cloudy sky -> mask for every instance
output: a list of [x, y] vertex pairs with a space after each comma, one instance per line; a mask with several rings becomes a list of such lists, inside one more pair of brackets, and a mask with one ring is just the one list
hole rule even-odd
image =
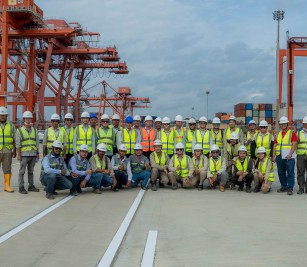
[[[151, 109], [139, 109], [134, 113], [173, 117], [178, 113], [186, 117], [191, 116], [193, 106], [195, 118], [207, 114], [205, 91], [209, 91], [209, 119], [217, 112], [233, 112], [233, 105], [242, 102], [265, 103], [276, 103], [275, 54], [277, 30], [277, 23], [273, 20], [272, 11], [279, 9], [285, 10], [285, 18], [281, 25], [281, 48], [286, 48], [286, 31], [289, 30], [291, 36], [307, 36], [306, 18], [307, 0], [166, 0], [143, 0], [76, 0], [72, 1], [52, 0], [36, 0], [37, 5], [43, 9], [45, 18], [65, 18], [68, 22], [77, 21], [90, 31], [101, 32], [101, 47], [116, 45], [122, 60], [127, 62], [130, 73], [122, 77], [107, 77], [92, 79], [91, 84], [95, 84], [104, 79], [114, 87], [127, 86], [131, 88], [134, 96], [151, 98]], [[300, 58], [295, 60], [295, 117], [299, 118], [307, 114], [306, 106], [307, 100], [307, 58]]]

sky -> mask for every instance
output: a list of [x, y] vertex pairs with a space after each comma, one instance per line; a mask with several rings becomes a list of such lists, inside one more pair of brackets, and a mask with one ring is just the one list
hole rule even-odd
[[[92, 77], [89, 86], [105, 80], [114, 88], [121, 86], [130, 87], [134, 96], [141, 97], [149, 97], [151, 101], [151, 109], [135, 109], [134, 114], [163, 116], [168, 116], [172, 119], [178, 114], [187, 117], [207, 116], [207, 98], [206, 91], [210, 92], [208, 96], [208, 117], [213, 118], [216, 112], [233, 112], [233, 106], [238, 103], [276, 103], [276, 54], [277, 22], [273, 20], [272, 12], [279, 9], [285, 11], [285, 17], [280, 26], [280, 48], [286, 48], [286, 31], [289, 31], [289, 36], [307, 36], [306, 17], [307, 1], [303, 0], [244, 0], [156, 0], [152, 1], [138, 0], [76, 0], [72, 1], [52, 0], [35, 0], [36, 4], [43, 9], [45, 18], [65, 18], [68, 22], [77, 21], [89, 31], [95, 31], [101, 34], [100, 47], [116, 45], [121, 60], [127, 62], [130, 74], [121, 76]], [[295, 66], [294, 117], [299, 119], [307, 114], [306, 106], [307, 100], [307, 76], [304, 72], [307, 68], [307, 58], [296, 58]], [[284, 76], [284, 97], [282, 101], [286, 102], [286, 76]], [[92, 94], [99, 94], [99, 88], [91, 90]]]

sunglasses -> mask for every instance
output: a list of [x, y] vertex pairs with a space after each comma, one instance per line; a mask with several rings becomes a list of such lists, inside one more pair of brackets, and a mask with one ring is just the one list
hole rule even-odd
[[181, 151], [185, 149], [183, 149], [179, 148], [181, 149], [176, 149], [176, 151]]
[[260, 128], [268, 128], [265, 126], [260, 126]]
[[57, 147], [55, 147], [54, 150], [63, 150], [61, 148]]
[[188, 125], [194, 126], [197, 124], [195, 123], [191, 123]]
[[51, 122], [59, 122], [59, 120], [51, 120]]
[[205, 122], [199, 122], [199, 124], [208, 124]]
[[67, 121], [74, 121], [71, 119], [64, 119]]
[[219, 151], [211, 151], [212, 154], [219, 153]]
[[104, 120], [100, 122], [104, 123], [108, 123], [110, 121], [106, 120]]
[[165, 123], [162, 125], [170, 125], [170, 123]]

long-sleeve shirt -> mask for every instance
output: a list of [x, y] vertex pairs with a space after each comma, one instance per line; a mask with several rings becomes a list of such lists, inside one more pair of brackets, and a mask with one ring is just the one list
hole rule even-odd
[[[224, 157], [222, 157], [222, 164], [221, 169], [217, 171], [217, 174], [221, 174], [222, 172], [226, 171], [226, 161]], [[210, 160], [208, 163], [207, 176], [209, 178], [213, 177], [213, 175], [210, 170], [210, 162], [209, 164]], [[221, 156], [220, 156], [216, 158], [214, 158], [212, 157], [213, 160], [217, 161]]]
[[[198, 159], [194, 156], [192, 159], [193, 165], [195, 160], [194, 171], [196, 168], [200, 171], [199, 172], [203, 171], [207, 171], [208, 165], [208, 160], [206, 156], [201, 155], [199, 159]], [[200, 161], [203, 161], [203, 166], [201, 168], [197, 168], [197, 164], [198, 165]]]
[[[15, 137], [16, 147], [17, 149], [21, 149], [21, 138], [19, 130], [16, 130]], [[38, 152], [38, 150], [30, 150], [32, 151], [27, 151], [21, 152], [21, 156], [37, 156]], [[30, 134], [36, 129], [34, 127], [26, 128], [24, 125], [23, 128], [28, 131], [29, 135]], [[38, 149], [39, 145], [39, 137], [37, 132], [36, 137], [36, 146]]]
[[[74, 133], [73, 144], [73, 150], [75, 154], [77, 152], [76, 148], [76, 144], [78, 136], [77, 137], [78, 133], [77, 129], [78, 125], [75, 129]], [[95, 154], [96, 148], [96, 135], [94, 131], [93, 130], [92, 141], [92, 153]], [[88, 128], [90, 128], [90, 125], [84, 126], [86, 125], [82, 125], [82, 126], [86, 135]]]
[[[156, 168], [160, 171], [164, 171], [162, 170], [167, 169], [169, 163], [169, 159], [170, 161], [168, 154], [167, 156], [167, 152], [166, 154], [165, 152], [166, 162], [164, 166], [162, 166], [156, 163], [154, 155], [154, 153], [151, 153], [150, 156], [150, 164], [152, 168]], [[164, 152], [162, 152], [160, 156], [161, 157]]]
[[[48, 156], [45, 156], [42, 161], [42, 166], [46, 174], [56, 174], [61, 175], [61, 170], [52, 168], [50, 166], [50, 162]], [[68, 170], [64, 160], [62, 157], [60, 157], [56, 158], [56, 160], [63, 165], [63, 169], [67, 170], [65, 175], [68, 176], [70, 175], [70, 171]], [[55, 158], [55, 157], [51, 152], [51, 158]]]
[[[254, 164], [252, 158], [250, 158], [248, 162], [247, 169], [248, 174], [251, 174], [253, 170]], [[238, 168], [237, 168], [236, 164], [232, 165], [234, 166], [234, 173], [236, 174], [238, 172]], [[233, 160], [236, 162], [238, 158], [239, 157], [235, 157]], [[245, 161], [240, 162], [243, 164], [244, 162]]]
[[[269, 177], [271, 172], [272, 164], [271, 160], [268, 159], [268, 160], [266, 168], [266, 172], [264, 176], [264, 180], [268, 180]], [[261, 169], [262, 163], [263, 165], [263, 159], [262, 161], [258, 160], [257, 159], [255, 166], [255, 170], [257, 170]]]
[[[142, 155], [139, 157], [135, 155], [133, 155], [129, 157], [129, 161], [127, 165], [127, 169], [128, 179], [129, 180], [131, 181], [132, 179], [132, 175], [133, 175], [131, 166], [130, 159], [133, 156], [137, 158], [137, 159], [144, 162], [145, 165], [146, 163], [149, 164], [149, 161], [147, 157], [143, 155]], [[146, 171], [148, 168], [150, 171], [150, 165], [147, 169], [146, 167]]]
[[[120, 146], [123, 142], [122, 131], [118, 131], [117, 134], [117, 145], [118, 151]], [[136, 143], [140, 143], [141, 142], [141, 138], [140, 133], [139, 131], [136, 131], [137, 135], [136, 139]], [[132, 130], [129, 130], [127, 129], [130, 136], [131, 136]], [[135, 130], [134, 128], [133, 130]]]
[[[51, 128], [47, 128], [45, 131], [43, 141], [43, 145], [47, 146], [48, 134], [48, 129], [52, 129], [54, 132], [57, 139], [59, 135], [59, 130], [60, 130], [59, 126], [56, 130], [54, 127], [49, 127]], [[64, 135], [63, 138], [63, 146], [66, 146], [66, 135]]]
[[97, 169], [101, 169], [101, 165], [102, 167], [104, 160], [106, 163], [106, 167], [110, 172], [110, 176], [114, 176], [114, 172], [112, 166], [108, 157], [104, 156], [103, 157], [101, 160], [99, 157], [99, 160], [100, 166], [97, 166], [95, 158], [95, 156], [92, 156], [89, 161], [90, 165], [91, 168], [93, 172], [96, 172]]
[[[196, 139], [194, 136], [192, 143], [192, 151], [194, 154], [194, 147], [196, 143]], [[207, 131], [211, 131], [207, 129], [205, 130], [201, 130], [199, 129], [200, 132], [202, 137], [204, 137], [204, 135]], [[211, 137], [211, 132], [209, 136], [210, 140], [209, 143], [210, 143], [209, 147], [211, 147], [213, 143], [213, 141]]]
[[[11, 123], [11, 128], [13, 139], [14, 137], [13, 143], [13, 147], [15, 147], [15, 141], [16, 129], [14, 125], [12, 124]], [[6, 146], [2, 146], [4, 147], [0, 150], [0, 153], [11, 153], [12, 151], [12, 149], [8, 149]], [[4, 123], [0, 123], [0, 127], [2, 128], [2, 132], [4, 132], [5, 126], [9, 123], [8, 121]]]
[[[193, 175], [194, 171], [194, 165], [191, 158], [190, 157], [186, 155], [186, 156], [188, 159], [188, 166], [189, 172], [188, 176], [191, 177]], [[175, 156], [175, 155], [170, 159], [168, 167], [169, 171], [174, 172], [178, 171], [177, 170], [177, 167], [174, 166], [174, 162], [173, 160]]]
[[[92, 177], [91, 176], [90, 174], [86, 174], [86, 171], [83, 171], [77, 170], [76, 160], [74, 156], [69, 160], [69, 165], [71, 169], [72, 172], [75, 173], [80, 176], [85, 176], [86, 181], [90, 181], [88, 180]], [[86, 158], [82, 160], [81, 161], [80, 155], [77, 155], [78, 159], [85, 165], [86, 165], [86, 170], [89, 170], [91, 168], [89, 162]]]

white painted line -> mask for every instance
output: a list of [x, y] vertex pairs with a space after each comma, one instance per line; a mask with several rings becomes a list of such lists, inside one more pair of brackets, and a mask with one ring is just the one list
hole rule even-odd
[[147, 240], [143, 257], [141, 265], [141, 267], [152, 267], [154, 262], [155, 252], [156, 247], [157, 233], [159, 233], [155, 230], [154, 230], [149, 231], [149, 232]]
[[18, 226], [14, 228], [0, 237], [0, 244], [4, 242], [10, 238], [26, 228], [43, 217], [59, 207], [75, 196], [68, 196], [66, 197], [60, 201], [48, 208], [31, 218], [26, 221]]
[[140, 190], [134, 202], [130, 208], [127, 214], [119, 228], [108, 247], [105, 253], [98, 264], [97, 267], [107, 267], [111, 266], [112, 263], [119, 248], [131, 222], [140, 204], [145, 192], [144, 190]]

